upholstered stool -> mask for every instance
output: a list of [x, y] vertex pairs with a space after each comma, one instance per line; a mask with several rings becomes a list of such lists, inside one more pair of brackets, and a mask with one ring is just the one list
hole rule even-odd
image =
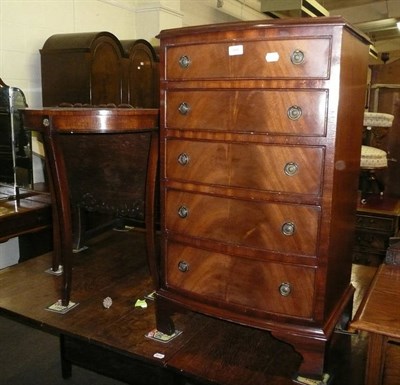
[[387, 161], [387, 153], [380, 149], [374, 147], [362, 145], [361, 152], [361, 158], [360, 165], [361, 169], [377, 169], [386, 168], [388, 164]]
[[368, 111], [364, 112], [364, 118], [363, 125], [366, 127], [391, 127], [393, 123], [394, 115], [384, 113], [372, 112], [366, 112]]
[[384, 169], [388, 166], [387, 154], [384, 150], [374, 147], [369, 146], [372, 141], [372, 137], [375, 133], [373, 128], [387, 128], [392, 127], [394, 116], [390, 114], [375, 112], [370, 112], [366, 111], [364, 114], [363, 124], [366, 129], [366, 145], [362, 145], [360, 164], [361, 171], [359, 187], [361, 191], [361, 202], [365, 204], [368, 196], [373, 195], [383, 195], [384, 189], [384, 184], [376, 176], [376, 171]]
[[361, 154], [360, 169], [361, 167], [360, 183], [359, 187], [361, 191], [361, 202], [366, 203], [367, 196], [372, 195], [383, 195], [384, 189], [384, 185], [376, 176], [375, 172], [378, 170], [383, 169], [387, 167], [387, 153], [380, 149], [374, 147], [368, 146], [363, 145], [361, 149]]

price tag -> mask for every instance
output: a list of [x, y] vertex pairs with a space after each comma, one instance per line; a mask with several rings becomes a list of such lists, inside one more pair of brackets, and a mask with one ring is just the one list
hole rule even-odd
[[243, 55], [244, 50], [243, 49], [243, 45], [237, 45], [233, 46], [229, 46], [229, 56], [232, 56]]
[[267, 62], [277, 62], [279, 59], [279, 53], [277, 52], [270, 52], [266, 54], [265, 58]]

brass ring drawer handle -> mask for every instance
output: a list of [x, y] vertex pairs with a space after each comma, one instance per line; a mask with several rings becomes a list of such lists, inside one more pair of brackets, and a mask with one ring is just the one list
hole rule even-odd
[[283, 282], [285, 283], [281, 283], [281, 285], [279, 287], [279, 292], [282, 296], [286, 296], [285, 297], [290, 295], [292, 289], [290, 283], [289, 283]]
[[184, 69], [189, 67], [191, 63], [191, 61], [189, 57], [185, 55], [184, 55], [180, 57], [178, 61], [181, 68], [185, 68]]
[[184, 273], [188, 271], [189, 271], [189, 265], [186, 261], [182, 260], [183, 261], [179, 261], [178, 265], [178, 269], [182, 272]]
[[189, 212], [189, 211], [186, 206], [181, 206], [180, 208], [179, 206], [178, 213], [179, 217], [184, 219], [185, 218], [188, 216]]
[[189, 163], [190, 158], [189, 158], [188, 154], [184, 153], [180, 153], [177, 159], [177, 160], [180, 165], [185, 166]]
[[293, 64], [298, 65], [303, 63], [305, 58], [305, 55], [303, 51], [297, 49], [292, 52], [290, 59]]
[[302, 111], [301, 107], [295, 105], [288, 108], [287, 115], [290, 120], [299, 120], [302, 115]]
[[191, 109], [189, 104], [185, 102], [183, 102], [179, 105], [178, 110], [181, 115], [186, 115], [190, 112], [190, 108]]
[[287, 222], [283, 224], [281, 229], [282, 233], [283, 234], [287, 236], [291, 236], [293, 235], [295, 231], [295, 227], [294, 223], [290, 222]]
[[293, 176], [296, 175], [299, 169], [299, 167], [297, 163], [293, 162], [288, 162], [284, 167], [284, 173], [289, 176]]

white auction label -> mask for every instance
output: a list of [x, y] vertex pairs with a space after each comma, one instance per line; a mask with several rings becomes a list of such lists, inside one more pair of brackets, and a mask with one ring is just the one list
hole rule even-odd
[[265, 58], [267, 62], [277, 62], [279, 59], [279, 53], [277, 52], [270, 52], [266, 54]]
[[234, 46], [229, 46], [229, 56], [243, 55], [244, 50], [243, 49], [243, 45], [236, 45]]
[[165, 356], [164, 354], [160, 353], [156, 353], [152, 356], [159, 359], [163, 359]]

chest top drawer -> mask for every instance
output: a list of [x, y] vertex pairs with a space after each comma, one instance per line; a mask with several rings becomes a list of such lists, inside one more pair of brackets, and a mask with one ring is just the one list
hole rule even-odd
[[166, 178], [213, 185], [219, 185], [228, 187], [247, 188], [268, 191], [319, 196], [321, 192], [322, 173], [324, 162], [324, 147], [269, 145], [233, 143], [223, 142], [209, 142], [171, 139], [166, 142]]
[[328, 79], [330, 75], [331, 38], [306, 38], [306, 39], [255, 41], [220, 42], [216, 43], [175, 46], [167, 47], [166, 72], [166, 80], [178, 80], [223, 79], [227, 78], [244, 79], [265, 78], [298, 79], [302, 78], [317, 79]]
[[328, 102], [328, 90], [256, 90], [201, 90], [167, 91], [166, 96], [166, 127], [184, 130], [205, 130], [243, 132], [257, 132], [275, 135], [321, 136], [326, 135], [326, 114]]
[[168, 231], [174, 232], [190, 237], [207, 239], [238, 246], [244, 246], [283, 253], [289, 253], [314, 257], [316, 253], [320, 216], [320, 210], [318, 206], [260, 202], [235, 199], [169, 190], [167, 189], [165, 207], [165, 226]]

